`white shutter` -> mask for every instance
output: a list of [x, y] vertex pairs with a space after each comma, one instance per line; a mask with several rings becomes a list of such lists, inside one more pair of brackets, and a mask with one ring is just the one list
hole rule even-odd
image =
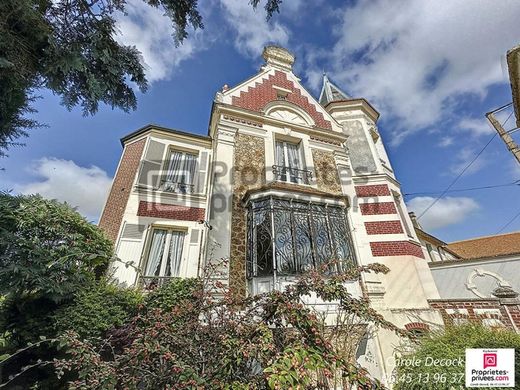
[[195, 193], [200, 194], [205, 193], [205, 188], [207, 175], [209, 155], [208, 151], [201, 151], [199, 155], [198, 162], [198, 169], [196, 182], [195, 189]]
[[166, 145], [158, 141], [150, 140], [148, 146], [144, 159], [142, 160], [137, 182], [139, 185], [157, 188], [161, 185], [161, 179], [163, 175], [161, 171], [163, 164], [163, 158]]

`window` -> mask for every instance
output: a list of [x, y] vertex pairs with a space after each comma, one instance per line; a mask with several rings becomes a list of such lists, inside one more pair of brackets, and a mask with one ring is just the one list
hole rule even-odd
[[259, 276], [280, 275], [294, 275], [337, 259], [337, 263], [328, 271], [333, 272], [345, 269], [354, 263], [354, 256], [349, 229], [344, 208], [337, 206], [298, 201], [294, 201], [271, 197], [267, 197], [250, 202], [248, 213], [248, 266], [247, 271], [249, 277]]
[[171, 192], [181, 193], [185, 194], [194, 192], [194, 182], [197, 160], [197, 155], [195, 154], [173, 150], [171, 153], [167, 166], [165, 178], [163, 181], [163, 190]]
[[430, 243], [426, 243], [426, 247], [430, 258], [432, 261], [436, 261], [435, 260], [433, 253], [433, 248]]
[[310, 184], [311, 172], [308, 170], [304, 169], [304, 161], [302, 149], [299, 144], [283, 141], [276, 141], [275, 148], [275, 155], [276, 165], [273, 166], [273, 170], [276, 180], [281, 181], [289, 182], [297, 184]]
[[146, 286], [149, 287], [150, 284], [160, 284], [161, 279], [171, 277], [180, 276], [180, 270], [185, 232], [160, 228], [152, 229], [150, 246], [148, 250], [147, 260], [143, 277]]

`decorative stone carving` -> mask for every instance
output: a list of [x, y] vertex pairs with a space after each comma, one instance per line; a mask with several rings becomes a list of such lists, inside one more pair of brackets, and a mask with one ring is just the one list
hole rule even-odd
[[506, 280], [496, 273], [479, 268], [475, 268], [468, 276], [467, 281], [465, 285], [468, 290], [469, 290], [475, 295], [480, 298], [489, 298], [489, 296], [479, 290], [473, 280], [477, 277], [482, 277], [489, 276], [495, 279], [498, 283], [498, 288], [493, 291], [497, 291], [501, 288], [507, 288], [512, 289], [511, 285]]
[[297, 113], [288, 109], [280, 108], [281, 109], [276, 109], [271, 111], [268, 115], [273, 118], [277, 119], [296, 124], [304, 125], [308, 125], [307, 121], [300, 115]]
[[290, 52], [285, 49], [281, 47], [275, 46], [265, 46], [263, 53], [263, 57], [267, 64], [290, 71], [292, 70], [292, 65], [294, 64], [295, 58]]
[[342, 191], [337, 167], [335, 163], [334, 153], [317, 149], [312, 149], [312, 153], [316, 178], [317, 184], [319, 190], [333, 194], [341, 195]]

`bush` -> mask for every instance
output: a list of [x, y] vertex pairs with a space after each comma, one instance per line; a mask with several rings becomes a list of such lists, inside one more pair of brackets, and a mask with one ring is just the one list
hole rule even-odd
[[185, 300], [194, 300], [196, 293], [200, 291], [201, 285], [201, 281], [197, 279], [192, 279], [173, 278], [163, 285], [151, 291], [146, 297], [146, 301], [145, 306], [150, 309], [160, 309], [164, 311], [169, 311], [180, 303]]
[[[426, 358], [441, 359], [461, 359], [465, 362], [465, 348], [490, 349], [501, 348], [515, 348], [515, 361], [516, 383], [519, 383], [520, 365], [520, 335], [508, 330], [495, 330], [474, 324], [447, 327], [444, 332], [434, 333], [419, 340], [419, 342], [411, 352], [404, 354], [403, 358], [408, 359], [414, 358], [424, 363]], [[449, 383], [453, 377], [457, 379], [452, 385], [456, 388], [464, 387], [464, 374], [465, 366], [438, 366], [421, 364], [417, 366], [399, 367], [395, 378], [396, 390], [423, 389], [426, 383], [420, 381], [421, 377], [424, 381], [425, 376], [429, 373], [428, 389], [439, 390], [448, 388], [446, 383], [441, 383], [434, 378], [446, 377]]]
[[9, 295], [19, 297], [45, 298], [57, 302], [67, 299], [86, 283], [103, 274], [112, 255], [112, 244], [100, 229], [89, 222], [67, 204], [45, 199], [38, 195], [14, 196], [0, 192], [0, 295]]
[[143, 294], [138, 290], [130, 288], [124, 288], [114, 285], [103, 279], [98, 282], [93, 284], [90, 288], [83, 289], [75, 294], [74, 301], [70, 304], [59, 308], [52, 317], [54, 329], [60, 334], [68, 330], [75, 331], [81, 338], [96, 337], [102, 337], [106, 331], [113, 327], [121, 327], [128, 319], [136, 314], [139, 306], [143, 301]]

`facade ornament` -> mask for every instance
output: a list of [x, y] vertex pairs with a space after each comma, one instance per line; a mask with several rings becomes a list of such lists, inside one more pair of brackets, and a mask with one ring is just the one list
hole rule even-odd
[[484, 270], [480, 268], [475, 268], [468, 276], [467, 281], [465, 285], [468, 290], [469, 290], [475, 295], [480, 298], [491, 298], [483, 293], [479, 291], [474, 281], [474, 277], [482, 277], [489, 276], [495, 279], [498, 283], [498, 288], [494, 290], [492, 294], [495, 295], [494, 292], [498, 289], [504, 288], [508, 288], [512, 290], [511, 284], [504, 279], [499, 275], [491, 271]]
[[223, 101], [223, 96], [222, 92], [218, 91], [215, 95], [214, 100], [215, 103], [222, 103]]

